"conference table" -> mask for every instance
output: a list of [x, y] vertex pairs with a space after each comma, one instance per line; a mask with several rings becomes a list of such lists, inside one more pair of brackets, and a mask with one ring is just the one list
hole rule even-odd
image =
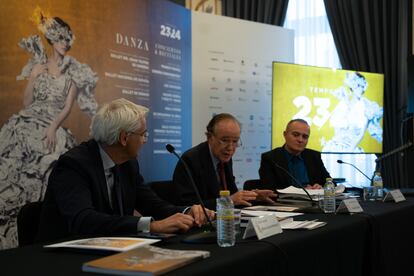
[[[185, 244], [180, 241], [189, 234], [180, 235], [156, 244], [161, 247], [175, 249], [206, 250], [210, 251], [210, 257], [167, 273], [167, 275], [316, 275], [400, 275], [411, 274], [411, 251], [414, 246], [414, 197], [407, 197], [405, 202], [360, 202], [364, 212], [356, 214], [334, 214], [310, 213], [294, 218], [298, 220], [311, 220], [315, 219], [328, 222], [325, 226], [312, 230], [285, 230], [281, 233], [261, 240], [254, 238], [244, 240], [238, 239], [234, 247], [221, 248], [216, 244]], [[99, 274], [82, 272], [81, 268], [83, 263], [112, 253], [106, 252], [77, 251], [60, 249], [45, 249], [41, 243], [24, 247], [0, 251], [0, 275], [88, 275]]]

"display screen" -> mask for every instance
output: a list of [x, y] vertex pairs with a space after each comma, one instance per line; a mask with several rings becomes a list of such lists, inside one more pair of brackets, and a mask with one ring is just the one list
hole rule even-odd
[[310, 136], [307, 147], [316, 150], [326, 153], [382, 153], [383, 123], [383, 98], [384, 78], [383, 74], [352, 71], [284, 63], [278, 62], [273, 62], [272, 105], [272, 148], [282, 146], [285, 142], [283, 134], [287, 124], [290, 120], [299, 118], [307, 121], [310, 126]]

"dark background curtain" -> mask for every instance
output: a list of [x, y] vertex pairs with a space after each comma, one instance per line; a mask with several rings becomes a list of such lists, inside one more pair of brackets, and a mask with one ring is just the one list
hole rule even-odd
[[226, 16], [247, 20], [252, 21], [264, 23], [273, 25], [282, 26], [284, 22], [287, 10], [288, 0], [222, 0], [222, 14]]
[[[383, 155], [401, 146], [407, 140], [400, 137], [402, 123], [406, 117], [407, 93], [407, 73], [408, 23], [408, 14], [411, 9], [410, 0], [324, 0], [328, 18], [343, 69], [382, 73], [384, 74], [384, 113], [383, 124], [384, 130]], [[413, 166], [409, 167], [408, 156], [413, 154], [412, 147], [406, 150], [382, 159], [378, 164], [383, 174], [385, 187], [409, 187], [408, 176], [409, 169], [413, 170]]]

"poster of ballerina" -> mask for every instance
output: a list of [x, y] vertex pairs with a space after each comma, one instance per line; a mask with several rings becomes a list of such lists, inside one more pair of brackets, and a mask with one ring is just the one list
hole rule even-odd
[[273, 111], [272, 146], [281, 146], [284, 142], [282, 134], [286, 124], [291, 119], [300, 118], [306, 120], [311, 127], [312, 138], [309, 142], [308, 147], [325, 153], [382, 153], [383, 124], [383, 111], [384, 75], [380, 73], [354, 71], [274, 62], [273, 67]]
[[[162, 129], [180, 131], [171, 134], [155, 133], [148, 143], [148, 150], [138, 157], [146, 160], [143, 170], [157, 167], [168, 158], [166, 153], [154, 154], [154, 148], [164, 148], [165, 144], [155, 144], [159, 134], [164, 141], [174, 141], [181, 146], [190, 143], [190, 124], [180, 118], [189, 118], [190, 106], [181, 108], [181, 104], [186, 106], [191, 99], [180, 93], [191, 93], [191, 78], [185, 77], [190, 67], [190, 45], [189, 16], [179, 17], [176, 13], [187, 13], [166, 1], [118, 1], [114, 0], [102, 1], [97, 0], [85, 1], [78, 0], [66, 1], [29, 0], [24, 1], [7, 1], [0, 10], [0, 33], [2, 40], [0, 51], [1, 92], [0, 97], [0, 250], [18, 246], [16, 219], [20, 208], [28, 202], [41, 201], [46, 190], [48, 177], [54, 163], [60, 155], [89, 137], [89, 124], [100, 103], [121, 97], [149, 107], [153, 111], [148, 118], [149, 125]], [[151, 171], [143, 173], [149, 181], [152, 177]], [[189, 99], [176, 102], [172, 99]], [[187, 136], [187, 140], [181, 138], [183, 133]], [[168, 162], [176, 162], [172, 157]], [[165, 123], [165, 116], [170, 119]]]

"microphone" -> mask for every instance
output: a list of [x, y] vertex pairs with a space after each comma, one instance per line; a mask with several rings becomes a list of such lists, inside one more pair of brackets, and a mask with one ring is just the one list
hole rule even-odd
[[337, 163], [341, 164], [345, 164], [349, 165], [353, 167], [363, 175], [371, 182], [373, 180], [369, 177], [358, 168], [354, 165], [350, 163], [342, 161], [343, 160], [337, 160]]
[[274, 161], [272, 160], [270, 160], [275, 166], [276, 167], [281, 170], [293, 180], [299, 188], [301, 188], [306, 194], [310, 201], [311, 201], [312, 205], [317, 204], [318, 206], [318, 202], [315, 202], [308, 192], [296, 177], [295, 177], [287, 170]]
[[197, 234], [192, 235], [184, 239], [183, 242], [188, 243], [216, 243], [216, 230], [211, 221], [205, 209], [205, 206], [199, 192], [191, 173], [189, 168], [186, 162], [176, 153], [175, 148], [170, 144], [166, 144], [166, 148], [168, 152], [176, 156], [183, 165], [187, 175], [188, 175], [191, 184], [196, 195], [198, 201], [202, 207], [204, 214], [208, 221], [210, 227], [210, 231], [206, 232], [202, 232]]
[[[395, 149], [383, 154], [374, 161], [377, 163], [378, 163], [385, 158], [386, 158], [394, 154], [402, 151], [412, 146], [414, 144], [410, 141], [408, 141], [408, 142], [401, 146], [396, 148]], [[403, 154], [402, 152], [401, 154]]]

